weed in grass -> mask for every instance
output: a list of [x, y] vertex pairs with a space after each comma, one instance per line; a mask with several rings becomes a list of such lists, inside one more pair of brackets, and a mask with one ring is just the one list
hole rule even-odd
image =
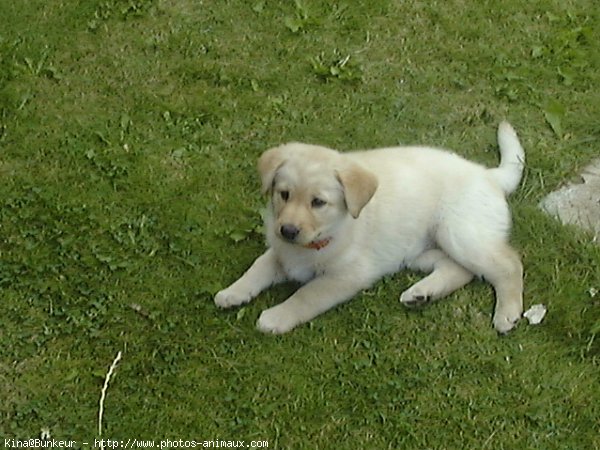
[[342, 57], [337, 51], [336, 54], [331, 61], [322, 55], [316, 57], [311, 62], [314, 72], [320, 79], [325, 80], [338, 79], [344, 81], [354, 82], [361, 81], [362, 77], [360, 66], [350, 61], [351, 56], [348, 54]]
[[[294, 0], [295, 8], [296, 6], [294, 15], [289, 15], [284, 18], [284, 23], [287, 28], [293, 33], [297, 33], [304, 30], [310, 23], [310, 20], [307, 8], [303, 3], [298, 0]], [[254, 9], [256, 12], [257, 8], [262, 9], [262, 6], [255, 5]]]
[[565, 110], [564, 106], [560, 104], [555, 101], [550, 101], [544, 108], [544, 116], [546, 120], [556, 135], [560, 138], [563, 136], [562, 121], [565, 114]]
[[92, 32], [97, 31], [100, 26], [112, 18], [119, 20], [127, 20], [142, 17], [156, 2], [153, 0], [104, 0], [99, 2], [97, 7], [93, 14], [93, 18], [87, 22], [87, 29]]

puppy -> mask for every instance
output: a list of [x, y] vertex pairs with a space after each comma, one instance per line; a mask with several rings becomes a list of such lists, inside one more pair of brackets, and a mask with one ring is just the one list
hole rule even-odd
[[468, 283], [475, 276], [482, 277], [493, 285], [496, 295], [496, 306], [492, 324], [498, 332], [505, 333], [512, 329], [522, 314], [522, 265], [519, 257], [507, 242], [511, 223], [510, 213], [505, 197], [518, 187], [524, 167], [524, 152], [511, 125], [503, 121], [497, 130], [502, 163], [498, 167], [489, 169], [443, 150], [426, 147], [400, 147], [342, 153], [324, 147], [299, 143], [290, 143], [265, 151], [258, 162], [263, 191], [270, 194], [270, 206], [266, 224], [268, 248], [238, 280], [215, 296], [215, 304], [223, 309], [247, 303], [268, 286], [287, 280], [297, 280], [304, 285], [284, 302], [262, 312], [257, 323], [258, 330], [269, 333], [284, 333], [347, 300], [385, 275], [405, 268], [427, 272], [427, 276], [402, 293], [399, 300], [405, 305], [419, 305], [445, 296]]

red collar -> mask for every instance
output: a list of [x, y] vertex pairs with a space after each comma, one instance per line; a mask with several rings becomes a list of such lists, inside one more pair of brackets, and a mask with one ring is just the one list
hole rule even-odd
[[325, 247], [331, 242], [332, 238], [330, 237], [328, 238], [322, 239], [317, 241], [313, 241], [305, 245], [303, 246], [308, 249], [319, 250]]

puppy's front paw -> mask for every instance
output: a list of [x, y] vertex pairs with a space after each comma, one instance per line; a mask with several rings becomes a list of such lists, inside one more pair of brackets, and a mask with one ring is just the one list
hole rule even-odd
[[219, 291], [215, 296], [214, 301], [217, 306], [221, 308], [228, 308], [241, 305], [250, 301], [251, 297], [250, 295], [235, 291], [236, 290], [229, 288]]
[[283, 305], [278, 305], [262, 312], [257, 322], [257, 329], [265, 333], [282, 334], [291, 330], [301, 322], [289, 311]]

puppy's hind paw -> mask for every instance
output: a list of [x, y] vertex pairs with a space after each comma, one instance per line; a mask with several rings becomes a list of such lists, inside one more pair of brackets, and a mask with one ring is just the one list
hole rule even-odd
[[228, 308], [241, 305], [247, 303], [251, 300], [251, 295], [245, 295], [242, 293], [237, 292], [230, 288], [228, 288], [218, 292], [215, 296], [214, 301], [216, 305], [221, 308]]
[[417, 307], [425, 305], [431, 301], [431, 296], [423, 293], [413, 291], [413, 289], [411, 288], [401, 294], [400, 299], [401, 303], [408, 307]]
[[493, 323], [494, 327], [499, 334], [505, 334], [512, 330], [517, 324], [520, 318], [520, 314], [516, 314], [508, 315], [496, 313], [493, 319]]

